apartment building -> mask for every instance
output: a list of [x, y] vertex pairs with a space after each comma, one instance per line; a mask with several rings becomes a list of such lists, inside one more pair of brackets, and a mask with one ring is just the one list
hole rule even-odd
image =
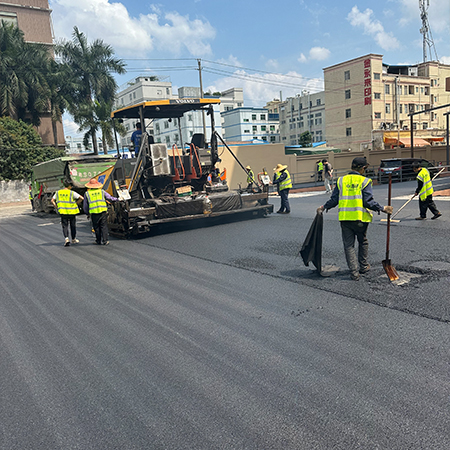
[[222, 112], [223, 126], [224, 136], [227, 142], [250, 142], [254, 140], [261, 140], [270, 143], [276, 143], [280, 142], [279, 131], [279, 114], [269, 112], [266, 108], [246, 107], [242, 107]]
[[[24, 33], [24, 38], [26, 42], [31, 43], [45, 44], [49, 47], [49, 51], [53, 52], [53, 35], [51, 19], [51, 10], [49, 6], [48, 0], [4, 0], [0, 2], [0, 25], [2, 20], [15, 25]], [[37, 130], [42, 139], [44, 145], [54, 145], [54, 141], [51, 117], [50, 111], [41, 115], [41, 123]], [[58, 146], [64, 146], [64, 135], [62, 123], [57, 122]]]
[[325, 134], [328, 145], [343, 149], [359, 150], [364, 149], [381, 149], [392, 144], [392, 133], [386, 133], [382, 139], [374, 139], [372, 130], [398, 130], [397, 145], [402, 145], [401, 138], [408, 147], [408, 135], [410, 126], [410, 113], [420, 113], [413, 116], [413, 130], [426, 130], [431, 135], [436, 136], [436, 130], [445, 130], [445, 109], [425, 112], [429, 109], [450, 103], [450, 92], [445, 90], [446, 79], [450, 76], [450, 66], [431, 61], [412, 65], [390, 65], [383, 63], [382, 55], [369, 54], [324, 69], [325, 95]]

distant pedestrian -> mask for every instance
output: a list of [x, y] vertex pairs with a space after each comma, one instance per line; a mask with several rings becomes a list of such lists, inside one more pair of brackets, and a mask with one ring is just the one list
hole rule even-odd
[[[351, 170], [347, 175], [338, 178], [337, 182], [330, 199], [322, 206], [317, 209], [317, 214], [322, 214], [324, 210], [328, 210], [337, 206], [339, 210], [338, 217], [341, 227], [342, 237], [347, 264], [350, 270], [350, 275], [352, 280], [359, 280], [360, 275], [368, 272], [370, 268], [368, 260], [368, 241], [366, 236], [369, 223], [372, 221], [372, 215], [369, 210], [391, 214], [393, 210], [392, 206], [382, 206], [375, 201], [373, 197], [372, 186], [372, 180], [363, 176], [368, 165], [365, 157], [357, 157], [353, 159]], [[358, 256], [355, 250], [355, 237], [358, 241]]]
[[273, 184], [277, 186], [277, 191], [281, 198], [281, 204], [280, 209], [276, 212], [279, 214], [288, 214], [291, 212], [288, 198], [289, 194], [290, 188], [292, 188], [292, 183], [290, 174], [287, 169], [287, 165], [278, 164], [276, 168], [274, 168]]
[[142, 135], [141, 123], [139, 122], [138, 122], [135, 124], [136, 130], [132, 133], [131, 138], [131, 142], [132, 142], [135, 155], [136, 159], [138, 157]]
[[71, 182], [65, 180], [64, 184], [64, 188], [57, 191], [53, 196], [51, 201], [61, 218], [62, 231], [65, 239], [64, 246], [69, 246], [70, 244], [68, 227], [70, 226], [72, 244], [80, 243], [76, 236], [76, 216], [80, 211], [78, 205], [83, 200], [83, 196], [72, 190], [73, 186]]
[[319, 159], [316, 163], [317, 179], [317, 181], [323, 181], [323, 175], [324, 165], [322, 161], [320, 160]]
[[31, 211], [34, 212], [35, 210], [33, 198], [32, 188], [32, 184], [30, 184], [29, 187], [29, 198], [31, 205]]
[[247, 176], [247, 189], [252, 189], [253, 185], [254, 181], [255, 183], [254, 173], [251, 168], [250, 166], [246, 166]]
[[114, 202], [119, 201], [119, 199], [110, 195], [102, 189], [102, 185], [97, 179], [92, 179], [85, 185], [88, 189], [84, 198], [83, 208], [85, 213], [91, 217], [93, 227], [95, 234], [95, 243], [99, 245], [101, 244], [105, 245], [109, 244], [108, 236], [107, 213], [107, 202]]
[[433, 188], [430, 174], [427, 168], [421, 167], [418, 162], [414, 162], [412, 166], [414, 172], [417, 173], [417, 188], [415, 192], [414, 197], [419, 195], [419, 204], [420, 216], [415, 219], [418, 220], [425, 220], [427, 211], [429, 209], [433, 215], [432, 220], [438, 218], [442, 215], [437, 208], [433, 199], [432, 195], [434, 191]]
[[322, 162], [323, 166], [324, 178], [324, 185], [327, 193], [331, 193], [332, 191], [333, 181], [333, 170], [332, 165], [326, 160], [328, 159], [323, 159]]

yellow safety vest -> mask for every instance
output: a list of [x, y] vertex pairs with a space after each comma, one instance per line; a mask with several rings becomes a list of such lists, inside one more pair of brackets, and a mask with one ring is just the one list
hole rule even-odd
[[339, 211], [338, 215], [339, 221], [353, 221], [372, 222], [372, 212], [363, 206], [363, 200], [362, 191], [372, 180], [361, 175], [353, 174], [348, 174], [338, 179], [337, 186], [339, 190], [339, 203], [338, 205]]
[[[279, 185], [279, 191], [292, 188], [292, 183], [290, 175], [291, 174], [287, 171], [289, 170], [286, 170], [284, 171], [287, 175], [286, 179], [280, 182]], [[281, 174], [279, 171], [276, 175], [276, 179], [277, 181]]]
[[321, 162], [319, 162], [318, 165], [318, 171], [323, 171], [324, 167], [324, 164]]
[[429, 171], [425, 168], [422, 168], [418, 174], [417, 179], [421, 180], [423, 183], [422, 189], [420, 190], [419, 195], [420, 200], [424, 201], [428, 196], [433, 194], [434, 190], [433, 189], [430, 175]]
[[107, 210], [107, 205], [103, 189], [89, 189], [86, 194], [88, 198], [89, 206], [89, 214], [99, 214]]
[[59, 214], [64, 215], [75, 215], [79, 213], [79, 209], [77, 204], [74, 198], [73, 192], [69, 189], [60, 189], [56, 194], [56, 201]]
[[254, 180], [254, 174], [252, 170], [250, 170], [248, 171], [247, 182], [248, 184], [252, 183]]

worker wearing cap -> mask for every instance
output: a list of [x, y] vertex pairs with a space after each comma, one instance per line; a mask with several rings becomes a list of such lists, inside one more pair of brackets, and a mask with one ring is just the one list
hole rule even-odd
[[76, 237], [76, 215], [80, 212], [78, 205], [83, 200], [83, 196], [82, 196], [76, 192], [72, 191], [73, 184], [68, 181], [64, 181], [64, 188], [57, 191], [52, 197], [51, 201], [57, 212], [61, 217], [61, 222], [63, 234], [65, 239], [64, 244], [66, 247], [70, 245], [69, 234], [68, 230], [70, 224], [72, 243], [75, 244], [80, 242]]
[[437, 208], [432, 196], [434, 191], [430, 174], [427, 168], [421, 167], [418, 162], [414, 162], [412, 166], [414, 172], [417, 173], [417, 181], [418, 185], [414, 195], [414, 197], [419, 195], [419, 204], [420, 216], [415, 219], [418, 220], [425, 220], [427, 211], [429, 208], [433, 215], [432, 220], [436, 219], [442, 215]]
[[290, 214], [290, 206], [288, 198], [290, 188], [292, 188], [292, 183], [290, 174], [287, 169], [287, 165], [278, 164], [276, 168], [274, 168], [273, 184], [277, 186], [277, 191], [281, 198], [281, 204], [280, 208], [276, 213], [283, 214]]
[[251, 189], [255, 180], [254, 175], [254, 173], [249, 165], [245, 168], [247, 172], [247, 189]]
[[[368, 241], [366, 236], [369, 223], [373, 220], [371, 211], [383, 212], [391, 215], [393, 210], [392, 206], [382, 206], [373, 199], [372, 180], [363, 176], [368, 165], [365, 157], [355, 157], [352, 162], [351, 171], [346, 175], [338, 178], [336, 185], [329, 200], [322, 206], [317, 209], [317, 213], [322, 214], [324, 210], [328, 210], [337, 206], [339, 210], [338, 215], [341, 227], [345, 254], [351, 277], [352, 280], [359, 280], [360, 275], [368, 272], [370, 268], [368, 261]], [[355, 237], [358, 241], [358, 256], [356, 255], [355, 246]]]
[[107, 215], [107, 202], [114, 202], [119, 201], [119, 199], [110, 195], [102, 189], [103, 185], [96, 179], [92, 179], [85, 185], [88, 189], [84, 198], [83, 208], [85, 213], [91, 216], [92, 224], [95, 234], [95, 243], [99, 245], [101, 244], [105, 245], [109, 244], [108, 236]]

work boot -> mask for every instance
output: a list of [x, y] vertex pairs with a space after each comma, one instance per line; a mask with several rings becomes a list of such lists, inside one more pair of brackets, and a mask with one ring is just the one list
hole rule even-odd
[[426, 220], [426, 217], [422, 217], [420, 216], [415, 219], [416, 220]]
[[359, 281], [360, 277], [359, 274], [350, 273], [352, 274], [350, 276], [351, 280], [355, 281]]
[[64, 243], [64, 245], [65, 247], [70, 246], [70, 242], [68, 237], [66, 237]]
[[76, 244], [80, 242], [79, 241], [77, 238], [73, 238], [75, 239], [72, 239], [72, 244]]
[[275, 212], [278, 214], [283, 214], [284, 212], [285, 211], [279, 210]]
[[364, 268], [361, 268], [359, 271], [360, 274], [365, 274], [369, 272], [371, 268], [370, 264], [368, 265]]
[[442, 215], [439, 211], [438, 213], [434, 215], [431, 219], [432, 220], [436, 219], [442, 216]]

